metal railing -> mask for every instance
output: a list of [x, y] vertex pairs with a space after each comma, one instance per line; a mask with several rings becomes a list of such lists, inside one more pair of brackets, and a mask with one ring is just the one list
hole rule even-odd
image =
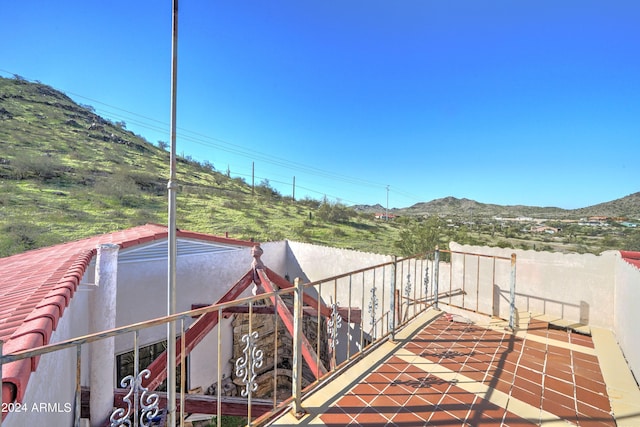
[[[438, 309], [440, 303], [463, 310], [483, 315], [508, 319], [511, 330], [515, 328], [515, 311], [516, 259], [515, 253], [508, 257], [453, 251], [435, 249], [434, 256], [436, 271], [434, 277], [434, 306]], [[508, 316], [500, 309], [501, 295], [506, 288], [510, 294], [507, 301], [509, 305]], [[451, 260], [447, 264], [448, 270], [443, 272], [439, 269], [441, 254], [446, 254]], [[448, 286], [439, 283], [443, 277], [448, 282]], [[490, 298], [485, 297], [489, 294]]]
[[[5, 364], [72, 348], [76, 348], [76, 367], [74, 413], [73, 422], [76, 427], [81, 425], [82, 370], [87, 368], [81, 357], [82, 348], [94, 342], [125, 335], [131, 336], [134, 355], [134, 372], [121, 381], [120, 399], [108, 422], [110, 426], [127, 425], [153, 425], [161, 414], [164, 395], [145, 388], [144, 381], [150, 371], [138, 367], [140, 331], [175, 322], [184, 338], [187, 324], [195, 318], [216, 311], [218, 320], [215, 349], [218, 358], [210, 363], [216, 372], [215, 395], [198, 403], [188, 394], [185, 370], [185, 340], [179, 339], [181, 347], [177, 362], [181, 371], [178, 396], [179, 426], [184, 425], [185, 415], [205, 408], [207, 414], [217, 414], [217, 424], [221, 426], [221, 415], [228, 413], [245, 416], [249, 425], [265, 423], [271, 415], [291, 407], [296, 414], [304, 413], [302, 398], [321, 382], [363, 355], [383, 340], [394, 339], [397, 330], [426, 309], [448, 297], [450, 305], [455, 305], [457, 296], [453, 295], [453, 267], [449, 267], [449, 295], [439, 295], [442, 270], [439, 259], [441, 250], [426, 255], [403, 258], [310, 283], [302, 283], [298, 279], [291, 287], [275, 286], [273, 291], [134, 324], [5, 355], [0, 341], [0, 370]], [[241, 333], [235, 349], [243, 350], [233, 355], [233, 367], [226, 366], [223, 355], [229, 349], [223, 337], [223, 328], [231, 327], [221, 322], [224, 316], [233, 314], [242, 322]], [[223, 395], [223, 380], [230, 369], [241, 398]], [[256, 284], [273, 285], [263, 270], [256, 270]], [[460, 288], [464, 295], [470, 288], [463, 274]], [[260, 337], [268, 332], [273, 324], [273, 337], [266, 341]], [[284, 350], [291, 340], [291, 356]], [[513, 263], [513, 286], [515, 286], [515, 257]], [[461, 307], [468, 306], [471, 299], [463, 300]], [[485, 290], [475, 287], [478, 295]], [[274, 366], [264, 366], [269, 359]], [[493, 256], [494, 263], [502, 258]]]

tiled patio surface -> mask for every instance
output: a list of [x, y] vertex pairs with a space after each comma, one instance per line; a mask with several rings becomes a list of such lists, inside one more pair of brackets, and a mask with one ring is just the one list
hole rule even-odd
[[[448, 320], [446, 316], [439, 316], [398, 347], [384, 354], [382, 360], [354, 379], [345, 377], [341, 380], [347, 385], [341, 389], [334, 389], [335, 396], [316, 408], [316, 416], [301, 419], [300, 425], [357, 426], [521, 426], [541, 425], [616, 426], [605, 383], [591, 337], [550, 327], [548, 323], [532, 318], [525, 333], [513, 334], [501, 328], [490, 328]], [[294, 425], [284, 421], [277, 425]]]

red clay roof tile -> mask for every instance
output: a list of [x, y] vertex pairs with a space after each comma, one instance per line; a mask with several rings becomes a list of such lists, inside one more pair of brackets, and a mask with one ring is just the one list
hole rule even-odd
[[[104, 243], [116, 243], [122, 248], [130, 247], [155, 240], [167, 238], [168, 234], [166, 226], [155, 224], [148, 224], [141, 226], [45, 248], [38, 249], [0, 259], [0, 340], [4, 341], [3, 353], [7, 354], [28, 349], [48, 343], [52, 333], [77, 289], [88, 266], [97, 252], [97, 246]], [[21, 401], [31, 372], [37, 365], [38, 357], [26, 360], [4, 364], [2, 368], [2, 398], [5, 403], [15, 400]], [[256, 243], [178, 230], [177, 236], [234, 245], [251, 246]]]
[[621, 255], [624, 260], [630, 264], [631, 264], [640, 269], [640, 252], [628, 251], [620, 251]]

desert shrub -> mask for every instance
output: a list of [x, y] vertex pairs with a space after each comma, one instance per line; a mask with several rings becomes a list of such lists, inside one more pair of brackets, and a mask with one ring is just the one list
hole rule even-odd
[[140, 191], [134, 179], [125, 174], [113, 174], [102, 177], [96, 180], [94, 187], [95, 192], [105, 197], [119, 202], [124, 206], [135, 206], [140, 195]]
[[52, 155], [35, 154], [26, 152], [18, 152], [15, 157], [11, 160], [10, 165], [12, 172], [13, 178], [19, 180], [33, 178], [43, 181], [46, 181], [63, 175], [64, 167]]
[[41, 247], [59, 243], [59, 239], [45, 228], [32, 224], [24, 222], [13, 222], [3, 225], [0, 229], [0, 257], [10, 256], [14, 254]]
[[340, 203], [331, 203], [325, 198], [317, 210], [317, 215], [321, 220], [331, 222], [343, 222], [348, 220], [355, 215], [355, 211]]

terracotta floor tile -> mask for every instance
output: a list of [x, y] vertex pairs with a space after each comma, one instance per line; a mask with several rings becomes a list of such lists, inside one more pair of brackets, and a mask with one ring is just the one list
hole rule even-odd
[[548, 376], [544, 377], [544, 386], [545, 390], [551, 390], [556, 392], [570, 397], [574, 397], [574, 387], [573, 383], [566, 382], [556, 378]]
[[589, 405], [607, 412], [611, 411], [610, 403], [608, 397], [604, 395], [592, 392], [588, 390], [578, 387], [576, 390], [576, 400], [585, 403]]
[[575, 333], [572, 333], [570, 338], [570, 342], [575, 344], [582, 345], [586, 347], [593, 348], [593, 342], [592, 338], [588, 336]]
[[430, 389], [420, 389], [415, 392], [409, 399], [410, 400], [413, 398], [418, 398], [422, 399], [423, 404], [429, 404], [436, 405], [440, 401], [442, 397], [442, 393], [436, 390]]
[[[421, 417], [427, 420], [431, 412], [437, 411], [437, 403], [430, 403], [424, 400], [420, 397], [415, 395], [410, 397], [406, 403], [402, 406], [402, 411], [410, 411], [415, 413], [422, 414]], [[425, 418], [424, 414], [429, 414]]]
[[349, 425], [353, 420], [353, 418], [343, 412], [339, 413], [327, 413], [323, 414], [320, 418], [326, 426], [335, 427], [341, 426], [340, 427]]
[[373, 397], [377, 396], [380, 392], [377, 388], [365, 383], [361, 383], [351, 389], [350, 393], [355, 395], [366, 401], [370, 401]]
[[482, 399], [478, 399], [475, 404], [471, 407], [470, 418], [473, 418], [474, 414], [480, 413], [484, 415], [492, 418], [501, 420], [504, 416], [507, 410], [492, 403]]
[[354, 415], [362, 411], [367, 405], [367, 403], [358, 397], [354, 395], [349, 394], [338, 400], [338, 401], [334, 406], [342, 409], [345, 413]]
[[566, 348], [553, 345], [548, 345], [547, 350], [547, 354], [551, 354], [570, 357], [571, 355], [571, 350], [570, 350]]
[[573, 396], [569, 396], [554, 391], [550, 389], [543, 389], [543, 399], [551, 400], [563, 406], [571, 408], [575, 408], [576, 404], [576, 400]]
[[564, 355], [555, 353], [547, 353], [546, 364], [548, 366], [553, 366], [558, 369], [564, 370], [571, 369], [571, 355], [569, 354]]
[[517, 377], [514, 381], [513, 386], [521, 388], [533, 394], [538, 396], [542, 396], [542, 392], [543, 390], [542, 386], [538, 383], [532, 382], [525, 379], [521, 377]]
[[354, 421], [359, 425], [365, 425], [368, 427], [380, 426], [384, 426], [390, 421], [381, 414], [376, 412], [371, 412], [369, 413], [362, 413], [354, 417]]
[[464, 408], [460, 409], [454, 409], [450, 411], [448, 410], [446, 411], [453, 423], [456, 420], [461, 422], [462, 423], [466, 420], [469, 412], [469, 408], [464, 409]]
[[471, 379], [478, 382], [482, 382], [483, 381], [485, 377], [485, 373], [484, 371], [470, 370], [465, 370], [467, 371], [462, 371], [461, 373]]
[[509, 394], [511, 390], [512, 386], [512, 382], [508, 382], [500, 380], [496, 381], [498, 382], [486, 382], [483, 384], [485, 384], [494, 388], [497, 390], [507, 394]]
[[505, 372], [510, 373], [512, 374], [516, 372], [518, 366], [517, 363], [519, 356], [515, 359], [515, 362], [511, 362], [513, 361], [506, 359], [499, 359], [498, 361], [494, 361], [491, 366], [497, 368], [498, 368]]
[[542, 400], [541, 408], [546, 411], [554, 415], [570, 422], [576, 425], [578, 417], [575, 408], [570, 408], [563, 406], [552, 400], [546, 399]]
[[524, 343], [525, 350], [534, 349], [540, 350], [542, 351], [546, 351], [547, 344], [542, 342], [531, 340], [525, 340]]
[[496, 370], [496, 374], [495, 376], [500, 380], [512, 383], [515, 377], [515, 373], [513, 371], [509, 372], [499, 367], [494, 370]]
[[591, 363], [597, 365], [599, 364], [599, 360], [598, 360], [597, 356], [590, 354], [583, 353], [578, 351], [573, 351], [572, 354], [572, 358], [574, 359], [574, 363], [578, 363], [582, 362]]
[[376, 373], [372, 373], [366, 378], [364, 382], [375, 388], [379, 391], [383, 390], [387, 387], [389, 383], [389, 379], [381, 374]]
[[606, 394], [606, 385], [600, 382], [594, 381], [589, 378], [586, 378], [582, 376], [575, 376], [576, 387], [580, 387], [596, 393], [602, 394]]
[[421, 426], [425, 423], [425, 419], [421, 417], [417, 414], [412, 412], [405, 411], [401, 411], [394, 416], [391, 420], [394, 424], [402, 426]]
[[578, 425], [581, 427], [616, 427], [616, 422], [612, 420], [608, 421], [604, 421], [589, 419], [584, 420], [580, 419], [578, 421]]
[[468, 392], [458, 387], [452, 387], [447, 395], [453, 398], [462, 403], [470, 406], [474, 403], [476, 399], [476, 395]]
[[536, 384], [542, 384], [542, 379], [543, 375], [541, 372], [535, 371], [525, 367], [521, 366], [517, 368], [516, 374], [517, 376], [523, 378]]
[[443, 410], [447, 410], [447, 411], [464, 409], [469, 410], [471, 405], [464, 403], [459, 400], [455, 398], [450, 394], [443, 395], [441, 400], [438, 404], [438, 408]]
[[539, 407], [541, 399], [541, 396], [530, 392], [521, 388], [513, 386], [511, 389], [511, 397], [519, 400], [535, 407]]
[[526, 420], [520, 418], [514, 415], [507, 415], [503, 421], [503, 427], [529, 427], [538, 425], [539, 424], [532, 423]]
[[580, 420], [593, 420], [604, 421], [608, 422], [614, 419], [609, 412], [591, 406], [582, 402], [577, 402], [577, 409], [578, 415]]
[[566, 331], [551, 329], [549, 329], [548, 332], [547, 336], [548, 338], [558, 340], [558, 341], [569, 342], [569, 335]]
[[405, 372], [398, 374], [390, 383], [390, 385], [396, 386], [412, 391], [416, 388], [420, 387], [428, 379], [429, 375], [423, 372], [420, 374], [412, 374]]
[[385, 395], [381, 395], [372, 401], [370, 407], [374, 409], [377, 412], [383, 415], [388, 419], [391, 419], [399, 410], [403, 406], [398, 404], [395, 400], [390, 397]]
[[437, 410], [431, 414], [431, 416], [428, 421], [432, 425], [450, 425], [448, 424], [452, 422], [452, 417], [450, 414], [443, 410]]
[[423, 378], [421, 386], [415, 392], [421, 391], [426, 389], [430, 389], [434, 392], [444, 393], [448, 389], [450, 384], [446, 381], [434, 375], [428, 375], [427, 377]]
[[530, 359], [526, 357], [522, 357], [519, 361], [520, 366], [523, 366], [535, 371], [539, 372], [543, 372], [544, 368], [544, 364], [545, 363], [536, 361], [536, 359]]
[[547, 366], [544, 371], [546, 378], [554, 378], [570, 383], [574, 383], [573, 373], [571, 370], [567, 371], [558, 369], [552, 366]]
[[575, 364], [574, 367], [574, 374], [577, 376], [581, 376], [592, 380], [593, 381], [599, 382], [604, 384], [604, 380], [601, 372], [598, 366], [590, 364], [587, 367]]
[[528, 359], [532, 359], [537, 361], [539, 363], [544, 363], [545, 358], [547, 353], [545, 348], [536, 347], [529, 344], [527, 344], [523, 350], [525, 353]]

